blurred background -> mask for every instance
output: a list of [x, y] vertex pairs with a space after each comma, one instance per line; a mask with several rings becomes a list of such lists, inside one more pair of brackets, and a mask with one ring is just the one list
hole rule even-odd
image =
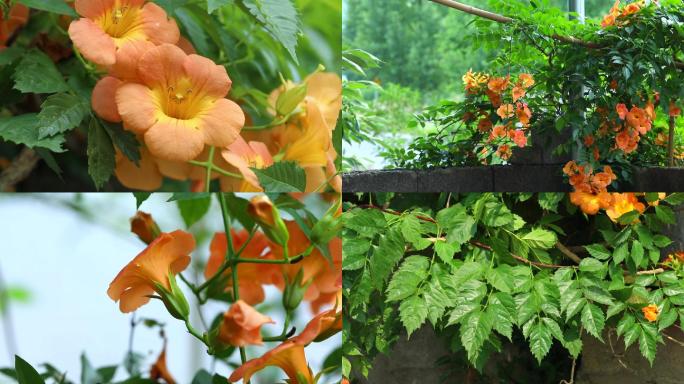
[[[376, 56], [381, 62], [377, 68], [365, 68], [366, 78], [381, 87], [370, 87], [365, 91], [364, 98], [368, 106], [366, 113], [373, 116], [364, 116], [369, 121], [378, 122], [364, 127], [372, 132], [375, 139], [352, 143], [345, 141], [343, 147], [346, 169], [381, 169], [390, 165], [382, 152], [392, 148], [403, 148], [416, 137], [424, 135], [430, 131], [410, 122], [414, 114], [422, 111], [425, 107], [437, 104], [442, 100], [463, 100], [462, 76], [470, 69], [477, 72], [491, 70], [493, 60], [500, 45], [493, 49], [487, 49], [477, 35], [478, 29], [474, 22], [478, 17], [425, 0], [343, 0], [343, 49], [362, 49]], [[584, 0], [587, 18], [599, 19], [614, 5], [615, 0]], [[477, 0], [459, 0], [459, 2], [487, 10], [494, 10], [489, 1]], [[533, 0], [537, 3], [546, 3], [564, 11], [568, 10], [568, 0]], [[346, 71], [343, 77], [353, 80], [361, 79], [360, 75]]]
[[[50, 363], [77, 383], [81, 373], [81, 354], [85, 353], [94, 367], [122, 364], [126, 356], [131, 328], [131, 315], [122, 314], [106, 293], [109, 284], [123, 266], [145, 248], [145, 244], [129, 231], [129, 218], [136, 213], [136, 199], [131, 193], [95, 193], [91, 194], [0, 194], [0, 285], [7, 289], [9, 301], [0, 301], [3, 330], [0, 337], [0, 367], [13, 367], [14, 352], [36, 367], [43, 363]], [[195, 373], [201, 368], [227, 376], [234, 370], [221, 362], [214, 362], [200, 343], [188, 334], [183, 324], [169, 316], [161, 303], [153, 301], [136, 312], [137, 318], [152, 318], [164, 323], [168, 339], [167, 362], [170, 371], [179, 383], [190, 383]], [[183, 274], [194, 279], [192, 268], [198, 275], [209, 253], [208, 245], [214, 233], [223, 229], [218, 204], [213, 199], [209, 214], [190, 228], [198, 243], [192, 266]], [[186, 229], [175, 203], [167, 202], [171, 194], [153, 194], [139, 209], [153, 215], [163, 231]], [[148, 328], [140, 323], [135, 329], [133, 350], [143, 355], [142, 371], [145, 378], [161, 350], [163, 343], [157, 328]], [[281, 293], [273, 287], [267, 287], [267, 300], [257, 308], [272, 317], [277, 323], [263, 328], [265, 334], [278, 334], [282, 328]], [[310, 366], [316, 373], [334, 350], [341, 347], [341, 335], [323, 342], [310, 345], [306, 350]], [[283, 378], [278, 369], [268, 369], [251, 380], [256, 384], [272, 384]], [[316, 194], [305, 197], [308, 210], [322, 214], [328, 204]], [[204, 306], [204, 315], [209, 321], [229, 307], [225, 303], [211, 302]], [[294, 324], [300, 332], [312, 316], [308, 304], [303, 303]], [[269, 348], [247, 348], [248, 357], [256, 357]], [[339, 382], [338, 370], [336, 381], [332, 375], [325, 378], [320, 383]], [[128, 377], [121, 365], [116, 377], [120, 379]], [[0, 383], [13, 383], [10, 379], [0, 374]], [[195, 318], [192, 322], [197, 328], [201, 322]], [[239, 361], [238, 355], [234, 354], [231, 361]], [[192, 311], [196, 317], [196, 310], [191, 301]]]

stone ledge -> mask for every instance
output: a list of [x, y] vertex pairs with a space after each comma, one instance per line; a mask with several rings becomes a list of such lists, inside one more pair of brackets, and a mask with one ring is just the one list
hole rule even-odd
[[[343, 192], [464, 192], [566, 192], [572, 190], [563, 178], [561, 165], [509, 165], [507, 166], [473, 167], [445, 168], [420, 170], [408, 170], [404, 169], [388, 170], [355, 171], [343, 174]], [[632, 186], [627, 187], [626, 191], [684, 192], [684, 168], [655, 168], [635, 168]]]

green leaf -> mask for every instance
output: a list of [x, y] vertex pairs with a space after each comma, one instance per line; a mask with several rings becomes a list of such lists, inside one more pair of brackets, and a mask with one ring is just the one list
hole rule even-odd
[[677, 193], [673, 193], [667, 196], [667, 197], [663, 200], [672, 205], [679, 205], [683, 203], [684, 203], [684, 192], [679, 192]]
[[489, 283], [490, 284], [499, 291], [509, 293], [513, 291], [514, 285], [513, 277], [511, 273], [511, 268], [508, 264], [503, 264], [498, 267], [489, 269], [486, 274], [486, 278]]
[[291, 0], [242, 0], [243, 4], [249, 11], [266, 29], [272, 37], [283, 45], [290, 54], [296, 63], [298, 63], [296, 48], [300, 31], [300, 22], [298, 13]]
[[614, 250], [613, 255], [613, 261], [615, 264], [619, 264], [624, 261], [629, 254], [629, 250], [628, 245], [627, 243], [623, 243]]
[[492, 320], [487, 313], [476, 310], [469, 315], [462, 323], [460, 330], [461, 342], [468, 354], [468, 359], [471, 363], [476, 360], [485, 342], [491, 333], [493, 324]]
[[306, 188], [306, 176], [305, 171], [294, 162], [286, 161], [288, 162], [278, 162], [265, 169], [252, 168], [258, 178], [263, 189], [268, 192], [303, 192]]
[[441, 279], [448, 278], [448, 272], [436, 264], [431, 271], [432, 278], [431, 278], [423, 295], [428, 308], [428, 319], [433, 325], [436, 325], [444, 314], [446, 307], [450, 304], [451, 300], [447, 292], [449, 290], [442, 284]]
[[113, 124], [103, 120], [99, 121], [105, 129], [115, 147], [119, 149], [123, 155], [137, 166], [138, 166], [141, 158], [140, 149], [141, 144], [140, 143], [132, 132], [124, 130], [121, 124]]
[[666, 236], [658, 234], [653, 237], [653, 241], [656, 246], [660, 248], [662, 248], [666, 247], [672, 243], [672, 240]]
[[60, 93], [49, 96], [41, 106], [41, 111], [38, 116], [40, 122], [39, 135], [41, 139], [49, 136], [68, 131], [80, 125], [84, 118], [88, 113], [90, 109], [89, 103], [81, 97], [65, 93]]
[[70, 16], [76, 18], [79, 16], [70, 6], [66, 4], [64, 0], [18, 0], [15, 2], [20, 3], [32, 8], [58, 14]]
[[44, 384], [44, 381], [36, 370], [27, 362], [20, 357], [15, 355], [15, 367], [17, 378], [18, 384]]
[[414, 214], [410, 214], [403, 217], [400, 225], [402, 234], [403, 234], [405, 240], [415, 244], [416, 243], [422, 241], [422, 232], [423, 232], [421, 224], [418, 218]]
[[676, 218], [673, 210], [669, 207], [662, 205], [657, 205], [659, 206], [655, 206], [655, 211], [656, 215], [663, 223], [670, 224], [676, 224]]
[[343, 251], [342, 270], [354, 270], [362, 268], [365, 265], [367, 257], [367, 253], [372, 243], [368, 239], [362, 238], [345, 238], [343, 242]]
[[484, 270], [483, 267], [480, 263], [472, 261], [467, 261], [460, 267], [451, 275], [451, 283], [455, 286], [459, 286], [468, 281], [475, 279], [479, 279], [482, 275]]
[[152, 193], [150, 192], [133, 192], [133, 194], [136, 200], [136, 209], [139, 209], [142, 204], [143, 203], [150, 197]]
[[603, 330], [605, 323], [605, 318], [603, 312], [601, 308], [591, 303], [587, 303], [582, 311], [581, 317], [581, 321], [586, 330], [592, 335], [598, 339], [602, 340], [601, 334]]
[[63, 77], [49, 57], [41, 51], [35, 50], [31, 50], [23, 56], [16, 68], [13, 77], [15, 84], [14, 88], [24, 93], [51, 93], [64, 92], [70, 90]]
[[88, 359], [84, 352], [81, 355], [81, 384], [98, 384], [103, 382], [102, 378], [99, 375]]
[[637, 341], [641, 333], [641, 327], [636, 323], [632, 323], [629, 327], [625, 329], [624, 334], [624, 336], [625, 350], [635, 342]]
[[62, 145], [64, 142], [64, 136], [57, 136], [46, 138], [39, 138], [39, 122], [38, 115], [34, 114], [24, 114], [16, 116], [4, 118], [0, 118], [0, 138], [19, 144], [23, 144], [31, 148], [45, 148], [54, 152], [63, 152]]
[[493, 321], [493, 327], [497, 332], [511, 340], [512, 338], [512, 333], [514, 316], [516, 309], [514, 300], [511, 295], [503, 292], [497, 292], [490, 297], [486, 311]]
[[[252, 230], [255, 224], [254, 220], [247, 214], [247, 206], [249, 205], [249, 201], [247, 199], [239, 197], [233, 193], [223, 193], [230, 212], [232, 212], [234, 218], [247, 230]], [[200, 194], [194, 193], [195, 196]]]
[[593, 258], [588, 257], [581, 260], [579, 267], [580, 271], [592, 273], [595, 272], [600, 271], [604, 268], [604, 264], [598, 260], [594, 258]]
[[656, 344], [658, 332], [654, 325], [643, 323], [642, 326], [642, 330], [639, 336], [639, 346], [640, 351], [644, 357], [648, 360], [652, 367], [656, 354]]
[[450, 228], [447, 234], [447, 241], [458, 244], [464, 244], [474, 237], [477, 229], [476, 220], [471, 216], [464, 213], [460, 215], [452, 218], [450, 222]]
[[353, 230], [361, 236], [368, 237], [374, 237], [378, 231], [384, 229], [387, 224], [382, 212], [374, 209], [357, 209], [344, 213], [343, 218], [344, 226], [349, 229]]
[[97, 119], [92, 118], [88, 130], [88, 145], [87, 149], [88, 161], [88, 171], [97, 189], [100, 189], [109, 179], [113, 173], [115, 168], [115, 152], [111, 140], [103, 128], [99, 123]]
[[610, 251], [604, 246], [600, 244], [592, 244], [594, 245], [589, 245], [584, 247], [590, 255], [597, 259], [601, 260], [605, 260], [609, 258], [611, 255]]
[[434, 245], [435, 252], [441, 260], [445, 263], [449, 264], [453, 261], [453, 257], [457, 250], [456, 246], [452, 244], [445, 241], [437, 241]]
[[234, 2], [234, 0], [207, 0], [207, 5], [208, 13], [212, 13], [216, 10], [224, 6], [228, 5], [232, 5]]
[[612, 317], [623, 311], [627, 308], [626, 304], [621, 302], [617, 302], [607, 308], [606, 319], [608, 319]]
[[622, 214], [618, 219], [619, 224], [624, 225], [628, 225], [633, 223], [640, 216], [640, 212], [636, 210], [635, 210]]
[[557, 207], [559, 202], [564, 198], [565, 194], [561, 193], [540, 193], [538, 197], [539, 205], [542, 209], [548, 210], [553, 212], [557, 212]]
[[550, 231], [539, 228], [535, 228], [530, 232], [522, 237], [521, 239], [527, 242], [530, 247], [540, 249], [548, 249], [554, 246], [557, 241], [556, 233]]
[[399, 307], [400, 315], [400, 319], [407, 331], [408, 337], [424, 323], [428, 314], [427, 302], [417, 295], [414, 295], [403, 301], [402, 302]]
[[386, 302], [398, 301], [413, 295], [422, 281], [427, 277], [427, 272], [430, 265], [429, 258], [422, 256], [408, 256], [403, 262], [390, 281], [387, 290]]
[[396, 264], [400, 261], [404, 254], [405, 246], [402, 236], [398, 229], [392, 228], [386, 232], [385, 236], [381, 237], [378, 246], [374, 251], [370, 260], [370, 271], [375, 289], [381, 289]]
[[201, 219], [209, 210], [211, 203], [211, 196], [206, 196], [195, 199], [191, 199], [177, 200], [177, 205], [186, 227], [190, 227]]
[[630, 255], [632, 260], [637, 268], [641, 265], [642, 259], [643, 261], [644, 251], [643, 247], [640, 242], [634, 241], [633, 240], [632, 245], [631, 253]]
[[532, 326], [529, 337], [530, 349], [533, 354], [539, 363], [541, 363], [541, 361], [546, 355], [549, 351], [552, 344], [552, 338], [550, 330], [541, 322], [538, 322]]

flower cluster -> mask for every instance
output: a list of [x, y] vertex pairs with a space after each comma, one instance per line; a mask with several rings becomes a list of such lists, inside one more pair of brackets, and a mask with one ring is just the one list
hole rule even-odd
[[646, 6], [646, 0], [641, 0], [633, 2], [621, 7], [621, 0], [616, 0], [614, 4], [607, 15], [605, 15], [601, 23], [601, 28], [607, 28], [613, 26], [623, 26], [629, 23], [628, 22], [627, 17], [636, 13]]
[[130, 189], [153, 190], [161, 187], [164, 177], [179, 180], [192, 180], [192, 190], [207, 189], [211, 179], [219, 178], [222, 190], [254, 192], [263, 190], [253, 170], [270, 167], [276, 161], [293, 161], [306, 170], [308, 192], [330, 185], [339, 191], [341, 182], [334, 164], [337, 155], [332, 144], [332, 135], [341, 106], [341, 80], [336, 74], [316, 72], [299, 85], [289, 83], [274, 91], [269, 99], [272, 113], [283, 120], [276, 124], [243, 131], [246, 121], [251, 121], [236, 102], [226, 98], [231, 90], [232, 82], [224, 67], [196, 53], [190, 42], [180, 36], [177, 24], [156, 4], [143, 0], [106, 0], [102, 1], [76, 0], [75, 9], [83, 17], [72, 22], [69, 28], [69, 34], [78, 52], [106, 72], [93, 89], [92, 108], [99, 117], [111, 123], [122, 123], [125, 129], [135, 134], [142, 146], [140, 160], [135, 163], [117, 149], [115, 174], [121, 183]]
[[[243, 362], [242, 366], [235, 370], [229, 380], [248, 382], [254, 373], [268, 366], [279, 366], [294, 384], [312, 384], [316, 382], [315, 376], [307, 364], [304, 349], [310, 343], [325, 340], [341, 330], [342, 324], [341, 310], [341, 240], [332, 234], [324, 256], [322, 250], [312, 242], [297, 223], [281, 219], [277, 209], [266, 196], [256, 196], [249, 203], [247, 211], [261, 230], [231, 230], [230, 237], [223, 233], [216, 233], [210, 244], [210, 256], [204, 272], [206, 282], [199, 287], [188, 284], [201, 303], [216, 296], [200, 296], [204, 290], [226, 296], [231, 304], [218, 323], [201, 336], [190, 324], [190, 308], [183, 292], [176, 283], [176, 277], [189, 266], [195, 245], [194, 237], [188, 232], [177, 230], [169, 233], [161, 232], [150, 215], [140, 212], [131, 221], [132, 229], [148, 246], [119, 273], [109, 286], [108, 296], [118, 302], [122, 313], [132, 312], [149, 302], [152, 297], [160, 299], [172, 316], [185, 322], [189, 332], [205, 343], [212, 354], [249, 345], [262, 345], [265, 341], [260, 328], [275, 323], [272, 318], [261, 313], [254, 307], [265, 300], [264, 286], [273, 285], [283, 292], [283, 306], [286, 311], [286, 319], [281, 338], [269, 338], [283, 343], [258, 358]], [[290, 338], [287, 328], [292, 314], [302, 301], [308, 301], [315, 315], [299, 335]], [[163, 377], [170, 377], [165, 364], [165, 350], [152, 372]]]
[[466, 94], [466, 111], [462, 117], [463, 122], [467, 124], [477, 121], [477, 129], [482, 138], [478, 156], [482, 163], [487, 163], [490, 155], [494, 155], [498, 160], [507, 161], [511, 156], [513, 147], [527, 147], [529, 132], [529, 126], [532, 113], [527, 104], [522, 100], [526, 95], [528, 91], [535, 83], [533, 76], [525, 73], [519, 75], [517, 81], [512, 81], [509, 75], [502, 77], [494, 77], [488, 74], [476, 73], [469, 70], [463, 77]]

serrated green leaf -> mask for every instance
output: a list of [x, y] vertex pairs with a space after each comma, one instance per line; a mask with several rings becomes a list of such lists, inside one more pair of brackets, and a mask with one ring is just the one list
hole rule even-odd
[[216, 10], [224, 6], [228, 5], [232, 5], [234, 2], [234, 0], [207, 0], [207, 9], [208, 13], [212, 13]]
[[662, 330], [666, 329], [674, 324], [678, 318], [678, 314], [675, 309], [671, 309], [668, 311], [663, 311], [658, 318], [658, 331], [662, 331]]
[[652, 366], [655, 359], [656, 353], [657, 330], [654, 325], [650, 324], [642, 324], [642, 329], [639, 336], [639, 349], [642, 354], [649, 362]]
[[476, 360], [484, 343], [488, 338], [492, 330], [492, 320], [488, 314], [477, 310], [469, 315], [462, 323], [460, 330], [461, 342], [468, 354], [468, 360], [472, 362]]
[[593, 244], [584, 247], [591, 256], [595, 258], [600, 260], [604, 260], [608, 259], [611, 255], [610, 251], [604, 246], [600, 244]]
[[43, 138], [68, 131], [80, 125], [83, 120], [88, 113], [90, 108], [89, 103], [81, 97], [65, 93], [60, 93], [48, 97], [41, 106], [41, 110], [38, 117], [40, 123], [39, 132], [39, 138]]
[[667, 196], [667, 197], [663, 200], [672, 205], [679, 205], [683, 203], [684, 203], [684, 192], [679, 192], [677, 193], [673, 193]]
[[484, 271], [483, 267], [480, 263], [472, 261], [466, 261], [463, 265], [456, 269], [454, 273], [452, 273], [451, 278], [452, 282], [455, 286], [459, 286], [464, 283], [470, 280], [479, 279], [482, 275]]
[[445, 241], [437, 241], [434, 245], [435, 252], [438, 256], [443, 262], [448, 264], [452, 262], [454, 254], [457, 250], [456, 246], [452, 244]]
[[542, 209], [548, 210], [553, 212], [557, 212], [557, 207], [559, 202], [564, 198], [565, 194], [561, 193], [540, 193], [538, 197], [539, 205]]
[[306, 188], [306, 175], [304, 170], [294, 162], [287, 161], [285, 162], [278, 162], [269, 167], [264, 169], [252, 168], [259, 180], [261, 187], [267, 192], [303, 192]]
[[632, 247], [630, 255], [631, 258], [637, 268], [641, 265], [642, 259], [643, 261], [644, 251], [643, 247], [640, 242], [634, 241], [632, 243]]
[[598, 339], [602, 340], [601, 334], [603, 330], [605, 323], [605, 318], [603, 312], [601, 308], [591, 303], [587, 303], [582, 310], [581, 321], [586, 331]]
[[583, 344], [577, 328], [570, 327], [565, 330], [563, 335], [564, 337], [562, 344], [569, 352], [573, 358], [577, 358], [581, 352]]
[[594, 258], [588, 257], [581, 260], [579, 267], [580, 271], [592, 273], [600, 271], [606, 266], [603, 263], [596, 259]]
[[18, 64], [12, 77], [15, 82], [14, 88], [24, 93], [51, 93], [64, 92], [69, 90], [68, 86], [60, 72], [59, 72], [50, 58], [42, 52], [37, 50], [31, 50], [23, 56], [19, 64]]
[[486, 310], [493, 321], [493, 327], [497, 332], [511, 340], [512, 336], [513, 323], [515, 319], [515, 313], [516, 311], [514, 299], [509, 294], [502, 292], [497, 292], [491, 296]]
[[387, 290], [386, 302], [398, 301], [408, 297], [414, 295], [420, 283], [427, 277], [427, 273], [430, 263], [429, 259], [423, 256], [409, 256], [404, 260], [399, 268], [390, 281]]
[[618, 264], [624, 261], [629, 254], [629, 250], [627, 242], [619, 246], [614, 250], [613, 255], [613, 260], [615, 264]]
[[299, 16], [295, 7], [291, 0], [242, 0], [243, 4], [256, 19], [263, 25], [273, 38], [282, 44], [290, 54], [298, 65], [296, 49], [299, 34], [301, 33]]
[[88, 161], [88, 171], [97, 189], [99, 189], [109, 180], [115, 169], [115, 152], [110, 138], [104, 129], [99, 123], [97, 119], [92, 118], [88, 130], [88, 145], [87, 149]]
[[451, 243], [464, 244], [468, 242], [475, 234], [477, 229], [476, 222], [473, 217], [464, 212], [456, 216], [450, 218], [449, 221], [447, 236], [447, 241]]
[[123, 155], [137, 166], [138, 166], [141, 159], [140, 147], [141, 145], [134, 134], [131, 132], [123, 129], [122, 125], [118, 124], [113, 124], [103, 120], [99, 120], [106, 131], [115, 147], [119, 149]]
[[460, 323], [465, 317], [474, 311], [480, 309], [480, 303], [463, 301], [454, 307], [449, 313], [449, 319], [447, 324], [451, 325]]
[[389, 277], [396, 264], [400, 261], [404, 254], [405, 244], [401, 234], [398, 229], [392, 228], [386, 232], [385, 236], [381, 237], [377, 248], [375, 248], [370, 260], [370, 271], [375, 289], [381, 289], [385, 282]]
[[380, 211], [372, 209], [357, 209], [344, 213], [343, 218], [344, 226], [355, 231], [361, 236], [370, 237], [374, 237], [378, 231], [385, 228], [387, 224], [383, 214]]
[[65, 139], [60, 135], [44, 138], [39, 138], [39, 122], [38, 115], [34, 114], [25, 114], [16, 116], [4, 118], [0, 118], [0, 138], [19, 144], [23, 144], [31, 148], [45, 148], [53, 152], [63, 152], [62, 145]]
[[634, 223], [640, 215], [641, 214], [638, 210], [635, 210], [625, 213], [618, 218], [618, 222], [622, 225], [628, 225]]
[[626, 309], [626, 305], [621, 302], [617, 302], [612, 305], [611, 305], [607, 308], [606, 319], [608, 319], [618, 314]]
[[530, 232], [522, 237], [522, 240], [527, 242], [531, 248], [548, 249], [554, 246], [557, 241], [557, 237], [555, 233], [550, 231], [539, 228], [535, 228]]
[[502, 263], [499, 267], [488, 269], [486, 274], [486, 278], [490, 285], [491, 285], [499, 291], [509, 293], [513, 291], [514, 285], [513, 277], [511, 273], [511, 266]]
[[422, 238], [422, 232], [423, 232], [421, 224], [418, 218], [414, 214], [410, 214], [403, 217], [400, 224], [401, 231], [403, 236], [406, 241], [413, 243], [420, 241]]
[[551, 333], [547, 327], [541, 322], [537, 322], [537, 323], [533, 325], [530, 331], [529, 338], [530, 349], [533, 354], [539, 363], [541, 363], [541, 361], [546, 355], [549, 351], [552, 344], [552, 340]]
[[343, 249], [342, 270], [356, 270], [363, 267], [365, 265], [367, 257], [367, 253], [372, 243], [368, 239], [362, 238], [345, 238], [342, 245]]
[[663, 205], [657, 205], [659, 206], [655, 206], [655, 211], [656, 215], [663, 223], [670, 224], [676, 224], [676, 220], [674, 212], [671, 208]]
[[641, 327], [636, 323], [632, 323], [629, 327], [625, 329], [623, 338], [624, 336], [625, 349], [629, 348], [633, 343], [637, 341], [640, 336], [641, 332]]
[[424, 323], [428, 314], [427, 302], [417, 295], [414, 295], [403, 301], [402, 302], [399, 307], [400, 315], [400, 319], [407, 331], [408, 337]]

